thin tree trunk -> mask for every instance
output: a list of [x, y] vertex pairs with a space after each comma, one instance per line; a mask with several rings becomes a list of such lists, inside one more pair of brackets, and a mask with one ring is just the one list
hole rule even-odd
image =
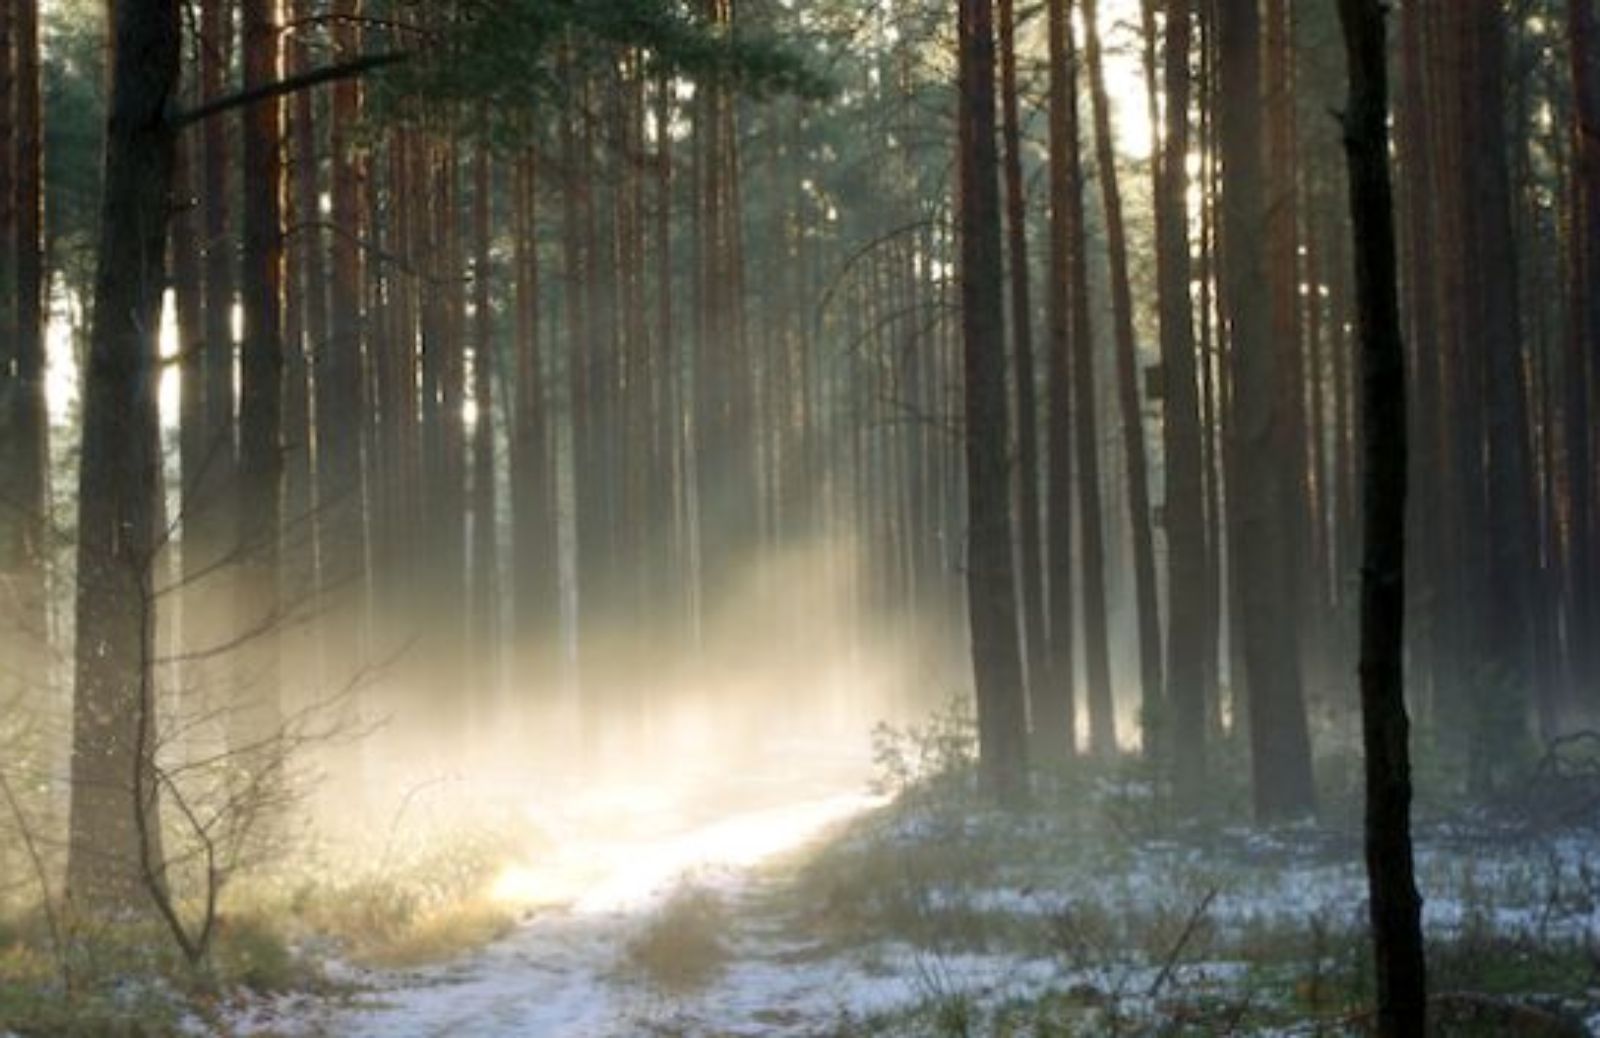
[[1387, 129], [1389, 112], [1385, 14], [1381, 0], [1339, 0], [1351, 79], [1345, 116], [1361, 359], [1362, 421], [1364, 436], [1364, 549], [1361, 602], [1361, 693], [1366, 781], [1365, 842], [1378, 993], [1378, 1033], [1386, 1038], [1412, 1038], [1426, 1033], [1426, 984], [1420, 901], [1415, 882], [1410, 827], [1409, 723], [1404, 698], [1404, 649], [1407, 464], [1406, 366], [1398, 301], [1395, 230]]
[[[42, 166], [38, 13], [38, 0], [23, 0], [11, 6], [15, 19], [12, 35], [16, 70], [10, 94], [15, 102], [14, 166], [8, 173], [15, 191], [14, 256], [0, 261], [0, 271], [13, 271], [16, 279], [0, 282], [0, 307], [10, 302], [8, 339], [0, 344], [0, 587], [0, 609], [8, 616], [5, 643], [20, 702], [37, 702], [48, 681], [50, 627], [47, 562], [50, 521], [48, 448], [49, 434], [45, 375]], [[6, 165], [8, 156], [0, 153], [0, 165]]]
[[1593, 469], [1594, 449], [1592, 417], [1596, 403], [1595, 388], [1600, 371], [1593, 352], [1600, 348], [1600, 292], [1594, 283], [1600, 278], [1600, 70], [1593, 5], [1585, 0], [1568, 0], [1568, 28], [1574, 110], [1573, 139], [1576, 211], [1570, 232], [1572, 281], [1567, 357], [1564, 436], [1570, 516], [1567, 573], [1569, 588], [1568, 644], [1573, 688], [1588, 699], [1581, 704], [1591, 714], [1600, 708], [1600, 605], [1597, 601], [1596, 578], [1600, 561], [1600, 510], [1596, 507]]
[[1136, 341], [1126, 233], [1097, 18], [1097, 0], [1082, 0], [1086, 36], [1085, 55], [1090, 84], [1097, 160], [1108, 243], [1116, 365], [1116, 385], [1123, 443], [1134, 572], [1134, 605], [1138, 626], [1142, 719], [1145, 752], [1155, 753], [1163, 701], [1162, 648], [1149, 498], [1147, 454], [1139, 386], [1140, 366]]
[[[1088, 235], [1077, 89], [1069, 89], [1066, 104], [1067, 176], [1070, 185], [1065, 202], [1069, 223], [1069, 260], [1074, 432], [1080, 521], [1081, 583], [1089, 743], [1092, 754], [1104, 758], [1117, 753], [1116, 710], [1111, 686], [1106, 596], [1098, 400], [1089, 280]], [[1066, 69], [1078, 69], [1077, 51], [1070, 18], [1063, 30]]]
[[[1072, 137], [1075, 83], [1066, 59], [1070, 16], [1067, 0], [1050, 0], [1048, 12], [1049, 93], [1049, 173], [1050, 237], [1048, 299], [1047, 395], [1049, 402], [1048, 435], [1048, 565], [1049, 661], [1046, 675], [1047, 694], [1061, 705], [1060, 731], [1051, 731], [1036, 714], [1034, 724], [1036, 744], [1044, 755], [1070, 756], [1076, 747], [1074, 566], [1073, 561], [1073, 468], [1072, 273], [1076, 209], [1081, 209], [1081, 187], [1073, 175], [1078, 142]], [[1069, 200], [1074, 191], [1079, 193], [1080, 204], [1075, 208]]]
[[[241, 631], [253, 632], [243, 652], [230, 718], [230, 736], [235, 746], [253, 745], [275, 731], [281, 714], [278, 630], [281, 621], [280, 542], [285, 476], [283, 421], [285, 357], [283, 334], [284, 253], [283, 248], [283, 172], [280, 149], [283, 131], [282, 102], [269, 100], [243, 110], [244, 179], [242, 288], [243, 334], [240, 388], [240, 438], [236, 598]], [[279, 76], [279, 14], [276, 0], [241, 0], [245, 89], [275, 81]]]
[[1199, 393], [1190, 293], [1191, 269], [1188, 234], [1190, 54], [1192, 0], [1167, 0], [1165, 51], [1166, 121], [1165, 146], [1158, 163], [1157, 236], [1162, 358], [1165, 389], [1164, 449], [1166, 470], [1165, 526], [1168, 546], [1168, 594], [1167, 691], [1174, 734], [1171, 749], [1176, 789], [1183, 795], [1197, 794], [1205, 788], [1205, 613], [1214, 606], [1206, 598], [1206, 527], [1204, 514]]
[[480, 688], [478, 702], [493, 706], [491, 695], [498, 681], [499, 607], [499, 563], [496, 472], [494, 375], [499, 360], [493, 307], [492, 224], [493, 167], [487, 145], [480, 144], [474, 157], [472, 214], [474, 247], [473, 272], [474, 284], [473, 391], [476, 419], [472, 432], [472, 567], [473, 658]]
[[1024, 193], [1015, 37], [1014, 0], [997, 0], [1005, 199], [1009, 269], [1011, 341], [1013, 348], [1015, 397], [1016, 465], [1018, 553], [1025, 674], [1035, 733], [1068, 731], [1070, 709], [1063, 710], [1059, 690], [1051, 690], [1046, 683], [1043, 565], [1040, 520], [1036, 370], [1028, 256], [1026, 199]]

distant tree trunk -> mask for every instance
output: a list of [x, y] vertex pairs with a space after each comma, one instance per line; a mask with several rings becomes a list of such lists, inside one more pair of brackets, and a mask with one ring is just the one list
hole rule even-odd
[[1164, 446], [1166, 473], [1165, 525], [1168, 547], [1168, 594], [1167, 693], [1174, 737], [1170, 745], [1176, 789], [1185, 797], [1204, 789], [1206, 729], [1205, 614], [1214, 607], [1207, 599], [1206, 546], [1198, 377], [1190, 293], [1191, 270], [1188, 228], [1190, 57], [1192, 0], [1167, 0], [1165, 51], [1166, 134], [1158, 166], [1157, 257], [1165, 415]]
[[[329, 296], [323, 220], [318, 107], [312, 90], [297, 91], [283, 106], [286, 138], [280, 148], [287, 156], [283, 227], [285, 257], [283, 343], [285, 363], [282, 426], [285, 471], [281, 547], [281, 601], [302, 613], [319, 586], [316, 568], [313, 403], [311, 398], [315, 359], [326, 349], [329, 333]], [[314, 623], [293, 623], [280, 635], [284, 693], [294, 697], [291, 709], [303, 708], [321, 684], [317, 657], [318, 641]], [[316, 64], [318, 7], [309, 0], [280, 0], [280, 18], [291, 18], [296, 27], [283, 33], [281, 71], [292, 76], [309, 70]], [[312, 607], [320, 616], [328, 604], [317, 602]]]
[[1570, 515], [1567, 566], [1569, 589], [1568, 651], [1573, 689], [1586, 698], [1582, 705], [1590, 714], [1600, 710], [1600, 607], [1597, 597], [1600, 578], [1600, 511], [1597, 507], [1593, 468], [1595, 453], [1593, 421], [1600, 370], [1595, 354], [1600, 344], [1600, 230], [1600, 67], [1593, 6], [1588, 0], [1568, 0], [1568, 28], [1574, 110], [1573, 141], [1576, 209], [1570, 230], [1572, 282], [1564, 410], [1564, 434]]
[[1291, 35], [1292, 4], [1285, 0], [1266, 0], [1263, 10], [1263, 47], [1266, 67], [1262, 85], [1265, 133], [1266, 279], [1264, 289], [1269, 298], [1270, 348], [1274, 355], [1273, 405], [1278, 425], [1276, 465], [1280, 473], [1282, 535], [1286, 541], [1287, 612], [1277, 616], [1276, 624], [1296, 630], [1298, 663], [1304, 683], [1307, 664], [1323, 634], [1319, 626], [1306, 622], [1315, 615], [1305, 608], [1305, 598], [1316, 585], [1309, 563], [1304, 356], [1301, 313], [1301, 287], [1305, 282], [1300, 251], [1299, 188], [1294, 59]]
[[1527, 730], [1528, 710], [1538, 671], [1535, 647], [1539, 605], [1533, 594], [1536, 539], [1532, 507], [1531, 448], [1528, 430], [1528, 383], [1522, 347], [1522, 326], [1512, 217], [1506, 110], [1508, 20], [1498, 4], [1479, 0], [1455, 15], [1465, 59], [1458, 67], [1464, 117], [1462, 171], [1467, 179], [1459, 218], [1465, 235], [1465, 335], [1482, 368], [1482, 397], [1464, 402], [1466, 407], [1481, 407], [1485, 422], [1482, 446], [1488, 474], [1482, 487], [1486, 504], [1486, 583], [1469, 588], [1482, 602], [1476, 645], [1485, 655], [1475, 679], [1480, 685], [1472, 751], [1475, 792], [1487, 792], [1496, 780], [1496, 765], [1509, 734]]
[[[38, 0], [24, 0], [12, 6], [15, 73], [10, 95], [15, 103], [14, 166], [7, 175], [15, 192], [15, 218], [9, 242], [0, 234], [0, 247], [14, 243], [15, 255], [0, 260], [0, 271], [14, 272], [15, 280], [0, 281], [0, 307], [12, 307], [0, 332], [7, 336], [0, 346], [0, 587], [0, 609], [8, 618], [4, 640], [13, 665], [7, 668], [20, 684], [23, 701], [36, 701], [48, 676], [49, 605], [47, 564], [49, 523], [48, 424], [45, 373], [43, 254], [41, 177], [42, 167], [38, 14]], [[8, 155], [0, 152], [0, 165], [8, 165]], [[9, 201], [0, 197], [0, 209]]]
[[962, 297], [966, 415], [965, 447], [968, 470], [968, 607], [978, 711], [981, 766], [989, 792], [1003, 802], [1016, 802], [1026, 795], [1026, 718], [1011, 541], [1004, 336], [1004, 306], [995, 115], [995, 42], [991, 0], [959, 0], [959, 94]]
[[1147, 457], [1139, 387], [1140, 367], [1135, 332], [1128, 252], [1109, 100], [1106, 87], [1097, 18], [1097, 0], [1083, 0], [1086, 63], [1090, 81], [1097, 158], [1109, 253], [1118, 399], [1123, 442], [1134, 571], [1134, 605], [1138, 626], [1142, 718], [1145, 752], [1152, 753], [1163, 702], [1162, 647], [1149, 498]]
[[[16, 20], [14, 33], [15, 63], [14, 99], [16, 115], [15, 163], [16, 221], [16, 330], [19, 356], [30, 359], [23, 367], [42, 377], [44, 354], [44, 321], [47, 307], [45, 270], [42, 123], [40, 13], [39, 0], [20, 0], [15, 4]], [[35, 381], [36, 420], [43, 420], [43, 384]], [[42, 473], [36, 485], [44, 484]]]
[[1053, 733], [1059, 748], [1059, 733], [1069, 730], [1070, 706], [1063, 707], [1061, 688], [1051, 688], [1046, 681], [1042, 537], [1040, 525], [1037, 395], [1028, 251], [1026, 199], [1024, 194], [1015, 38], [1014, 0], [997, 0], [998, 19], [1006, 225], [1009, 250], [1010, 322], [1014, 363], [1017, 488], [1021, 614], [1025, 651], [1025, 677], [1035, 734]]
[[1277, 361], [1272, 343], [1264, 264], [1266, 218], [1263, 185], [1261, 125], [1260, 24], [1256, 0], [1220, 0], [1217, 25], [1220, 73], [1219, 142], [1227, 174], [1223, 192], [1224, 307], [1232, 326], [1233, 449], [1228, 483], [1233, 575], [1239, 599], [1256, 813], [1263, 821], [1309, 813], [1314, 804], [1309, 741], [1296, 629], [1280, 622], [1290, 611], [1293, 588], [1287, 531], [1286, 474], [1280, 470], [1285, 417], [1279, 407]]
[[510, 445], [514, 614], [517, 638], [521, 646], [524, 680], [538, 696], [552, 693], [559, 678], [560, 591], [553, 445], [547, 382], [541, 346], [540, 268], [537, 235], [537, 156], [531, 149], [519, 158], [514, 179], [513, 224], [515, 231], [516, 381]]
[[[323, 625], [322, 661], [329, 680], [336, 685], [349, 680], [361, 659], [363, 580], [366, 573], [361, 426], [364, 398], [363, 233], [362, 204], [366, 180], [351, 136], [362, 114], [362, 89], [359, 80], [350, 77], [333, 85], [328, 127], [328, 149], [332, 163], [329, 194], [331, 230], [328, 329], [326, 340], [313, 344], [312, 365], [315, 378], [317, 486], [318, 597], [330, 620]], [[359, 0], [334, 0], [332, 36], [340, 59], [350, 59], [360, 50], [360, 32], [356, 24], [363, 8]]]
[[[237, 565], [238, 636], [250, 631], [249, 644], [244, 647], [230, 723], [235, 746], [255, 744], [275, 730], [279, 719], [280, 530], [285, 474], [283, 423], [285, 352], [283, 337], [284, 254], [283, 229], [282, 103], [275, 100], [252, 105], [243, 110], [243, 172], [244, 180], [242, 286], [243, 338], [240, 389]], [[279, 79], [279, 24], [276, 0], [241, 0], [245, 89]]]
[[1386, 1038], [1409, 1038], [1426, 1033], [1426, 986], [1420, 899], [1416, 888], [1410, 830], [1411, 793], [1408, 720], [1404, 694], [1405, 542], [1408, 448], [1406, 366], [1398, 301], [1396, 245], [1387, 124], [1389, 114], [1385, 10], [1380, 0], [1339, 0], [1349, 66], [1349, 104], [1345, 114], [1361, 357], [1362, 421], [1364, 436], [1364, 550], [1361, 603], [1361, 694], [1367, 794], [1365, 824], [1366, 855], [1378, 990], [1378, 1033]]
[[104, 179], [94, 304], [85, 388], [79, 498], [75, 673], [67, 895], [82, 910], [117, 912], [147, 905], [145, 877], [163, 872], [153, 768], [155, 720], [152, 576], [161, 467], [155, 370], [176, 142], [168, 111], [179, 81], [181, 34], [177, 0], [119, 0], [114, 10]]
[[478, 701], [487, 704], [498, 683], [499, 605], [499, 565], [496, 472], [494, 379], [498, 360], [493, 303], [492, 220], [493, 167], [487, 145], [479, 145], [474, 161], [473, 186], [474, 293], [473, 390], [476, 418], [472, 433], [473, 527], [472, 531], [473, 657], [481, 685]]
[[[1077, 89], [1068, 88], [1065, 116], [1067, 179], [1070, 185], [1065, 202], [1069, 226], [1068, 263], [1070, 283], [1074, 437], [1076, 451], [1080, 531], [1083, 626], [1090, 752], [1099, 757], [1109, 757], [1117, 752], [1115, 709], [1111, 684], [1106, 596], [1099, 423], [1088, 250], [1088, 235]], [[1070, 18], [1062, 30], [1066, 70], [1078, 69], [1077, 51]]]
[[[1044, 678], [1050, 695], [1064, 707], [1059, 731], [1053, 731], [1035, 716], [1035, 745], [1046, 755], [1070, 756], [1076, 747], [1074, 566], [1073, 561], [1073, 468], [1072, 273], [1076, 211], [1081, 209], [1081, 186], [1073, 176], [1078, 143], [1072, 135], [1075, 122], [1068, 109], [1074, 105], [1075, 82], [1067, 58], [1070, 11], [1066, 0], [1050, 0], [1048, 9], [1050, 246], [1048, 270], [1048, 311], [1047, 394], [1049, 401], [1048, 438], [1048, 564], [1049, 666]], [[1069, 198], [1078, 191], [1080, 203], [1075, 207]]]
[[[233, 498], [237, 459], [234, 319], [237, 249], [230, 204], [235, 160], [228, 134], [229, 119], [213, 117], [201, 126], [203, 159], [201, 181], [204, 253], [204, 299], [203, 368], [205, 375], [205, 488], [197, 487], [193, 507], [185, 505], [184, 551], [186, 568], [192, 561], [196, 573], [215, 564], [228, 550], [235, 533]], [[204, 101], [219, 98], [229, 89], [229, 68], [234, 54], [231, 3], [227, 0], [203, 0], [199, 17], [205, 45], [200, 50], [200, 95]], [[206, 630], [214, 644], [225, 637], [233, 605], [212, 594], [206, 601]]]

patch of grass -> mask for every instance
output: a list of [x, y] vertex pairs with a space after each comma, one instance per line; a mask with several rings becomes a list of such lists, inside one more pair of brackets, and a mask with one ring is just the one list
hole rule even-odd
[[492, 901], [487, 894], [507, 858], [507, 848], [491, 837], [466, 832], [434, 843], [433, 848], [383, 862], [377, 868], [351, 870], [325, 865], [292, 880], [286, 878], [245, 893], [254, 912], [279, 918], [302, 940], [319, 943], [357, 965], [385, 968], [410, 968], [447, 961], [480, 948], [507, 934], [517, 921], [514, 909]]
[[305, 989], [320, 982], [320, 973], [315, 962], [293, 949], [285, 932], [275, 921], [257, 915], [225, 916], [220, 922], [213, 958], [214, 969], [220, 988], [240, 987], [258, 994], [276, 994]]
[[351, 946], [349, 952], [351, 959], [359, 964], [387, 968], [410, 968], [451, 960], [483, 947], [507, 935], [517, 923], [514, 915], [503, 906], [481, 899], [435, 908], [410, 918], [403, 927], [387, 931], [379, 938]]
[[727, 935], [730, 922], [726, 907], [715, 893], [700, 887], [686, 886], [673, 894], [661, 908], [627, 944], [624, 952], [627, 967], [655, 986], [670, 991], [683, 992], [703, 988], [720, 975], [730, 958]]

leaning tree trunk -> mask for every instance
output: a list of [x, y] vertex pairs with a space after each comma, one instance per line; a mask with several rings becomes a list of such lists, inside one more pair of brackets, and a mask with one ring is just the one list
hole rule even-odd
[[1026, 793], [1026, 722], [1011, 541], [1011, 515], [1007, 453], [1007, 404], [997, 146], [995, 136], [995, 69], [994, 28], [990, 0], [960, 0], [960, 149], [961, 279], [966, 411], [965, 439], [968, 491], [968, 611], [977, 697], [981, 767], [990, 792], [1002, 801], [1016, 801]]
[[75, 677], [67, 890], [78, 907], [112, 913], [146, 905], [146, 879], [162, 871], [153, 774], [153, 600], [151, 584], [161, 466], [155, 370], [176, 139], [168, 113], [178, 87], [181, 38], [177, 0], [120, 0], [115, 9], [97, 275], [84, 400], [79, 509]]
[[1405, 523], [1408, 474], [1406, 368], [1398, 301], [1395, 230], [1387, 135], [1388, 97], [1384, 12], [1381, 0], [1341, 0], [1339, 7], [1349, 62], [1349, 103], [1345, 118], [1357, 293], [1364, 444], [1364, 551], [1361, 599], [1361, 694], [1367, 791], [1365, 838], [1378, 992], [1378, 1032], [1385, 1038], [1406, 1038], [1426, 1033], [1425, 963], [1410, 832], [1409, 723], [1404, 699]]

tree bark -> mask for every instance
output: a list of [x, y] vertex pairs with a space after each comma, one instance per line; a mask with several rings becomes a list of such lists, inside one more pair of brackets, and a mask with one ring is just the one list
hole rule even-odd
[[142, 876], [162, 870], [154, 782], [153, 563], [161, 466], [155, 374], [176, 138], [167, 116], [179, 83], [181, 35], [177, 0], [121, 0], [115, 6], [97, 272], [85, 389], [79, 499], [76, 648], [67, 889], [73, 904], [91, 911], [119, 912], [149, 908]]

